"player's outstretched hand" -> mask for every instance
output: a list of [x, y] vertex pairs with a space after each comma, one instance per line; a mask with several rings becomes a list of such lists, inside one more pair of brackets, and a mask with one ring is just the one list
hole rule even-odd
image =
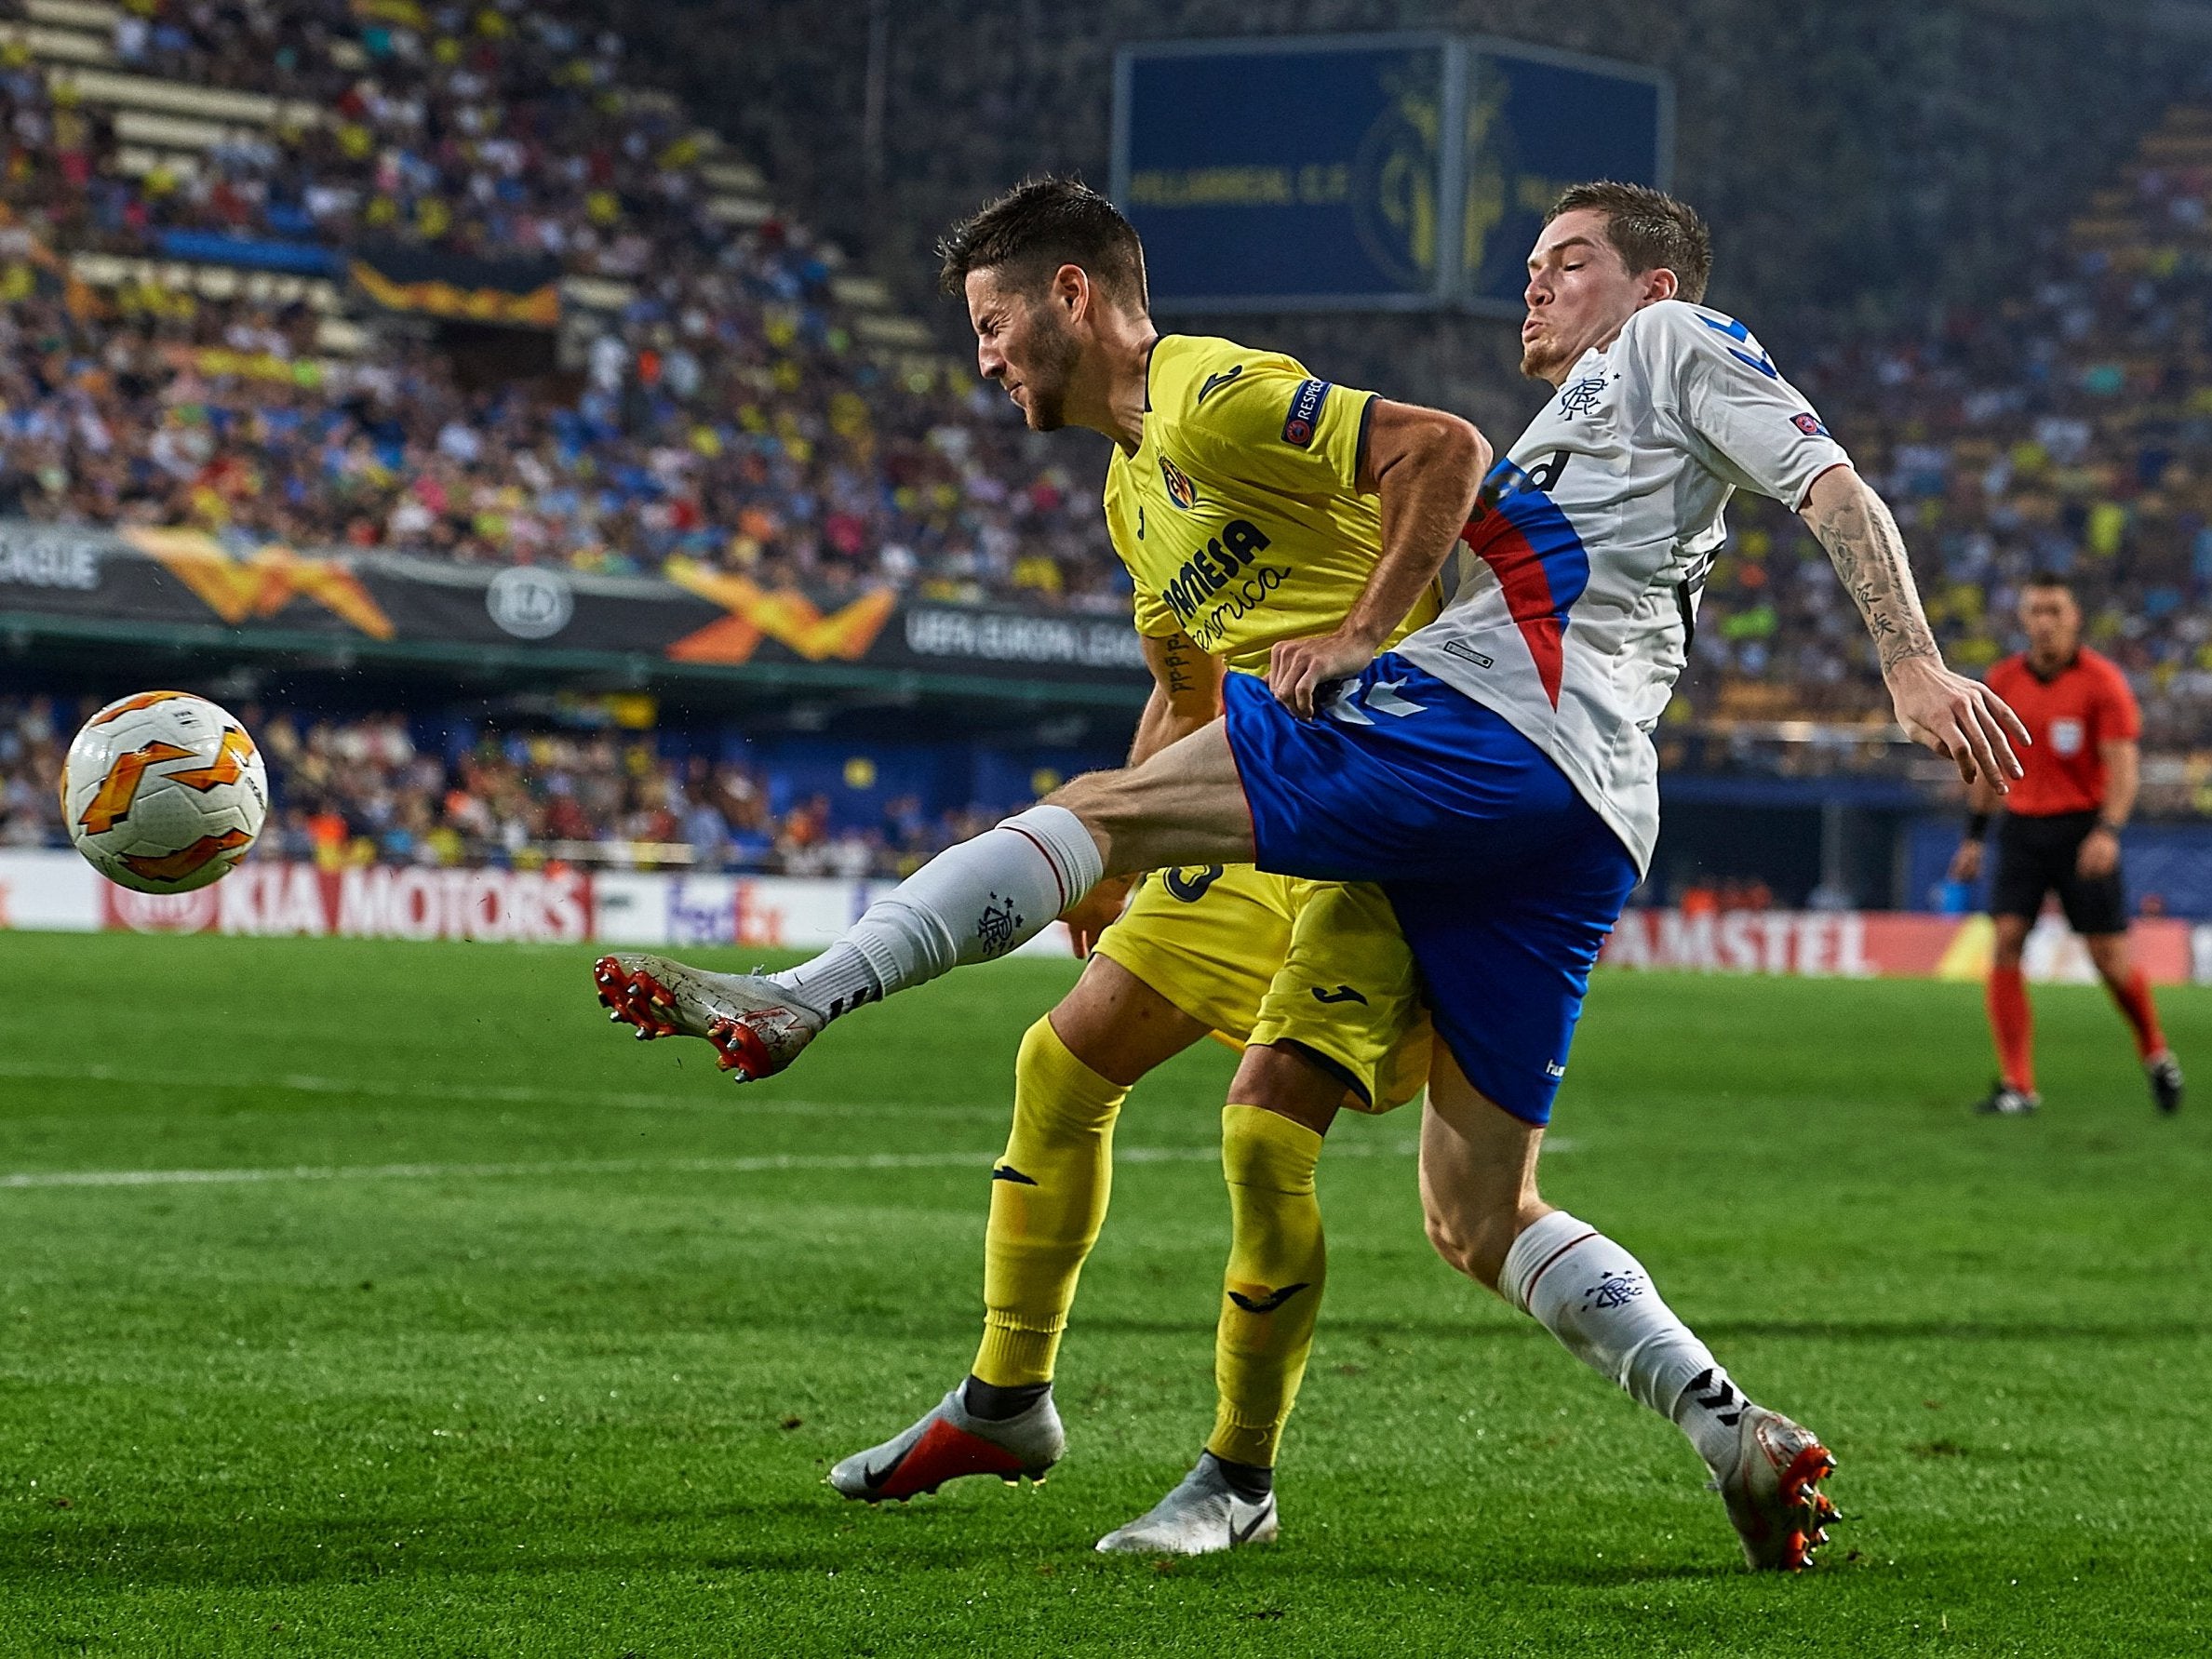
[[1088, 959], [1100, 934], [1120, 916], [1136, 879], [1133, 875], [1105, 878], [1060, 916], [1068, 928], [1077, 957]]
[[1300, 718], [1313, 718], [1318, 695], [1329, 683], [1356, 676], [1374, 659], [1376, 640], [1341, 628], [1333, 634], [1280, 642], [1272, 647], [1267, 679], [1271, 691]]
[[1897, 719], [1909, 736], [1956, 763], [1963, 781], [1971, 783], [1978, 777], [2002, 795], [2025, 771], [2013, 745], [2028, 746], [2032, 741], [2018, 716], [1983, 684], [1948, 670], [1933, 656], [1906, 657], [1891, 668], [1889, 680]]

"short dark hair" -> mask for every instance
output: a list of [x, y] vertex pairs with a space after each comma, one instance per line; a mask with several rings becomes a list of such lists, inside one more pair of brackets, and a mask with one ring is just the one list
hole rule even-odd
[[938, 243], [942, 284], [947, 294], [960, 295], [969, 273], [979, 270], [1002, 270], [1012, 286], [1038, 286], [1066, 263], [1081, 267], [1108, 300], [1124, 308], [1146, 309], [1148, 301], [1142, 244], [1133, 225], [1108, 199], [1076, 178], [1046, 177], [1025, 181], [953, 227]]
[[2052, 590], [2063, 592], [2070, 597], [2077, 597], [2071, 579], [2057, 570], [2044, 569], [2033, 572], [2023, 582], [2023, 588]]
[[1693, 302], [1702, 301], [1711, 269], [1710, 233], [1701, 217], [1690, 206], [1651, 187], [1613, 181], [1596, 181], [1572, 185], [1558, 197], [1546, 215], [1545, 224], [1572, 210], [1593, 209], [1606, 215], [1606, 240], [1618, 252], [1632, 275], [1662, 268], [1674, 272], [1678, 281], [1677, 298]]

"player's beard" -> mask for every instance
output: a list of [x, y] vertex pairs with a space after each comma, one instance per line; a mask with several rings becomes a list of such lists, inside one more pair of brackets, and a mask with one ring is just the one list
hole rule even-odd
[[1038, 432], [1052, 432], [1064, 428], [1066, 394], [1080, 351], [1079, 343], [1050, 306], [1039, 306], [1033, 340], [1034, 361], [1022, 376], [1026, 400], [1025, 410], [1027, 427]]
[[1560, 365], [1562, 355], [1554, 343], [1543, 337], [1525, 345], [1520, 367], [1524, 377], [1548, 381]]

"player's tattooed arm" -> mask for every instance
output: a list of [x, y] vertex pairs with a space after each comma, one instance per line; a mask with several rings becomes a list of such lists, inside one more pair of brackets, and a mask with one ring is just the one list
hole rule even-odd
[[1802, 512], [1860, 612], [1877, 649], [1880, 665], [1885, 676], [1897, 663], [1911, 657], [1939, 658], [1938, 649], [1922, 607], [1900, 531], [1885, 502], [1848, 467], [1836, 467], [1819, 479]]
[[1982, 684], [1947, 670], [1921, 604], [1901, 535], [1890, 510], [1852, 467], [1839, 463], [1818, 476], [1799, 511], [1825, 549], [1873, 639], [1898, 722], [1910, 737], [1952, 760], [1970, 786], [1978, 777], [2001, 792], [2023, 771], [2012, 744], [2027, 745], [2029, 735], [2014, 712]]
[[1222, 713], [1222, 686], [1227, 667], [1221, 660], [1199, 649], [1186, 631], [1163, 637], [1142, 636], [1141, 645], [1155, 683], [1133, 744], [1129, 764], [1138, 765], [1173, 743], [1208, 724]]

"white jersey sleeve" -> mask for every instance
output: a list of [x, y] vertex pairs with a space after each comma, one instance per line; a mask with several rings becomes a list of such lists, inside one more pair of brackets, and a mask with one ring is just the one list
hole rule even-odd
[[1609, 342], [1586, 352], [1485, 482], [1481, 512], [1464, 537], [1446, 609], [1399, 646], [1400, 654], [1503, 716], [1555, 762], [1647, 870], [1658, 833], [1657, 752], [1651, 739], [1686, 662], [1704, 575], [1726, 538], [1725, 505], [1738, 488], [1801, 507], [1816, 478], [1850, 459], [1744, 326], [1719, 312], [1666, 300], [1640, 309]]
[[1798, 510], [1820, 473], [1851, 462], [1803, 395], [1784, 379], [1764, 348], [1740, 321], [1701, 306], [1671, 303], [1652, 306], [1624, 336], [1642, 356], [1655, 401], [1669, 407], [1686, 439], [1713, 471], [1729, 482]]

